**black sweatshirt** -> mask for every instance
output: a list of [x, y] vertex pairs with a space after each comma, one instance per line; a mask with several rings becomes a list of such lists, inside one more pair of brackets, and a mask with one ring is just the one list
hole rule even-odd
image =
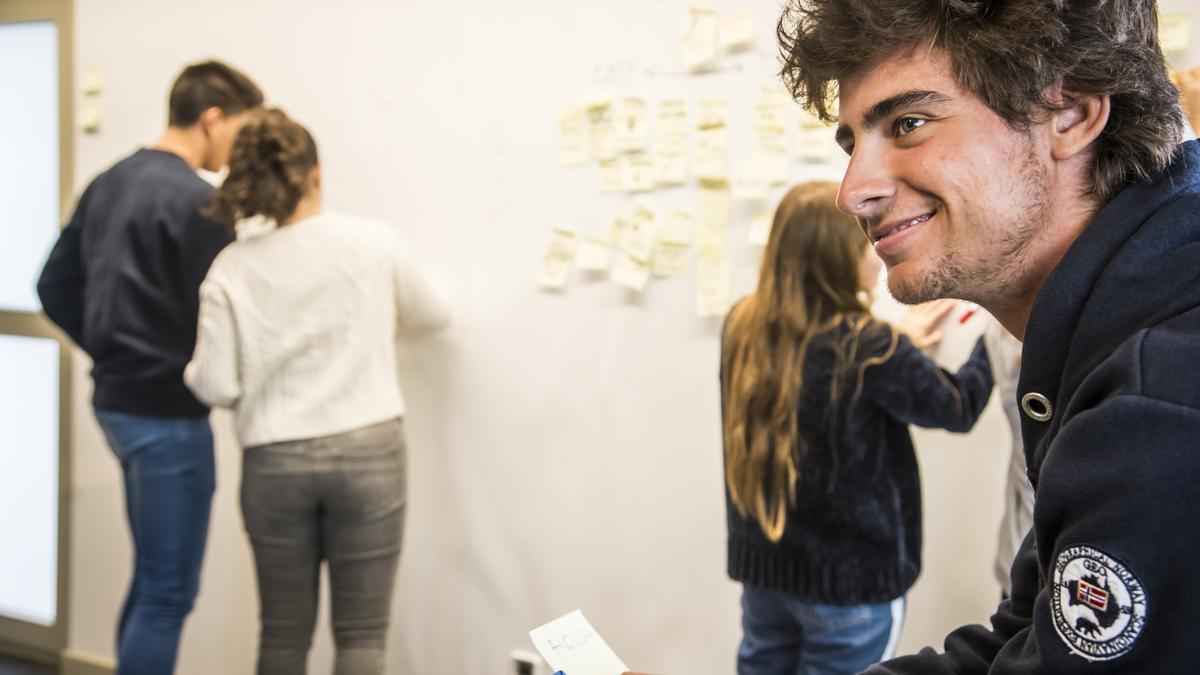
[[200, 215], [199, 210], [210, 201], [213, 190], [178, 154], [143, 148], [101, 174], [85, 190], [71, 219], [50, 254], [37, 286], [45, 314], [93, 358], [94, 404], [97, 409], [154, 417], [203, 417], [209, 412], [185, 387], [182, 375], [195, 347], [199, 287], [217, 253], [234, 238], [230, 229]]
[[921, 570], [922, 522], [920, 478], [908, 424], [961, 432], [970, 430], [985, 406], [994, 383], [982, 339], [976, 345], [968, 361], [955, 373], [946, 372], [931, 361], [904, 336], [899, 337], [892, 357], [862, 369], [861, 390], [858, 390], [858, 365], [841, 371], [836, 401], [830, 395], [836, 364], [844, 356], [859, 364], [885, 356], [893, 343], [893, 329], [879, 322], [871, 323], [856, 340], [848, 322], [814, 338], [807, 352], [796, 426], [804, 447], [794, 505], [789, 510], [781, 541], [770, 542], [754, 519], [741, 518], [727, 495], [728, 573], [734, 580], [758, 587], [785, 592], [807, 602], [843, 605], [886, 603], [906, 594]]
[[1097, 214], [1046, 280], [1034, 304], [1025, 337], [1018, 398], [1048, 400], [1051, 406], [1023, 405], [1022, 432], [1030, 478], [1036, 493], [1033, 529], [1014, 562], [1012, 595], [991, 618], [992, 627], [966, 626], [948, 636], [945, 655], [928, 650], [869, 669], [870, 675], [1059, 675], [1112, 673], [1147, 675], [1189, 675], [1200, 671], [1200, 590], [1196, 570], [1200, 539], [1195, 517], [1200, 490], [1200, 141], [1182, 144], [1167, 172], [1122, 191]]

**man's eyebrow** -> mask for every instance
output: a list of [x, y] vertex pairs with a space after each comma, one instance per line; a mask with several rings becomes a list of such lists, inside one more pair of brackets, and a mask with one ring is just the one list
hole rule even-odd
[[[936, 91], [924, 90], [910, 90], [892, 96], [880, 101], [867, 110], [862, 117], [861, 126], [864, 131], [877, 126], [880, 122], [894, 114], [898, 110], [910, 107], [933, 104], [943, 104], [952, 101], [949, 97]], [[835, 134], [835, 139], [841, 145], [853, 140], [853, 132], [844, 124], [839, 124]]]

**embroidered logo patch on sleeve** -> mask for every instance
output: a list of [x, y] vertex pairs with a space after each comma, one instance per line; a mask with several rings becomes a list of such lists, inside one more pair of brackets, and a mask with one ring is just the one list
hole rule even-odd
[[1060, 552], [1055, 565], [1052, 612], [1056, 631], [1072, 652], [1089, 661], [1102, 661], [1118, 658], [1130, 650], [1144, 629], [1147, 613], [1147, 598], [1143, 585], [1126, 567], [1101, 551], [1087, 546], [1073, 546]]

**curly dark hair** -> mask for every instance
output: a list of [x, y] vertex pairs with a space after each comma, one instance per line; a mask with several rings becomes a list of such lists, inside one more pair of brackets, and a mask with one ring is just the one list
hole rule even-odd
[[263, 106], [263, 93], [245, 74], [219, 61], [206, 61], [187, 66], [177, 77], [171, 88], [168, 104], [169, 127], [190, 127], [198, 122], [202, 113], [209, 108], [218, 107], [228, 116]]
[[1014, 128], [1021, 131], [1072, 101], [1054, 101], [1048, 96], [1058, 84], [1067, 96], [1109, 95], [1111, 102], [1110, 119], [1095, 145], [1088, 192], [1103, 204], [1126, 186], [1140, 181], [1166, 167], [1183, 133], [1178, 91], [1171, 82], [1158, 42], [1156, 1], [1148, 0], [789, 0], [777, 28], [783, 62], [781, 74], [795, 98], [823, 119], [833, 121], [835, 114], [830, 105], [838, 81], [915, 47], [932, 46], [948, 55], [960, 87], [976, 96]]
[[204, 213], [217, 220], [233, 226], [239, 219], [260, 215], [270, 218], [281, 224], [292, 214], [306, 191], [309, 175], [318, 162], [317, 146], [309, 132], [277, 107], [256, 112], [237, 134], [229, 161], [229, 174]]

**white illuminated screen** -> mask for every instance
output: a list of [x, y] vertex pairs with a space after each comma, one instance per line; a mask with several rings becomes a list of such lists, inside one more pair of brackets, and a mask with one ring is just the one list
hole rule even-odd
[[51, 339], [0, 335], [0, 428], [3, 434], [0, 452], [0, 615], [46, 626], [55, 625], [57, 608], [59, 413], [59, 344]]
[[57, 30], [52, 22], [0, 24], [0, 90], [3, 100], [0, 111], [0, 240], [0, 311], [35, 312], [41, 309], [35, 291], [36, 277], [59, 231], [59, 120]]

